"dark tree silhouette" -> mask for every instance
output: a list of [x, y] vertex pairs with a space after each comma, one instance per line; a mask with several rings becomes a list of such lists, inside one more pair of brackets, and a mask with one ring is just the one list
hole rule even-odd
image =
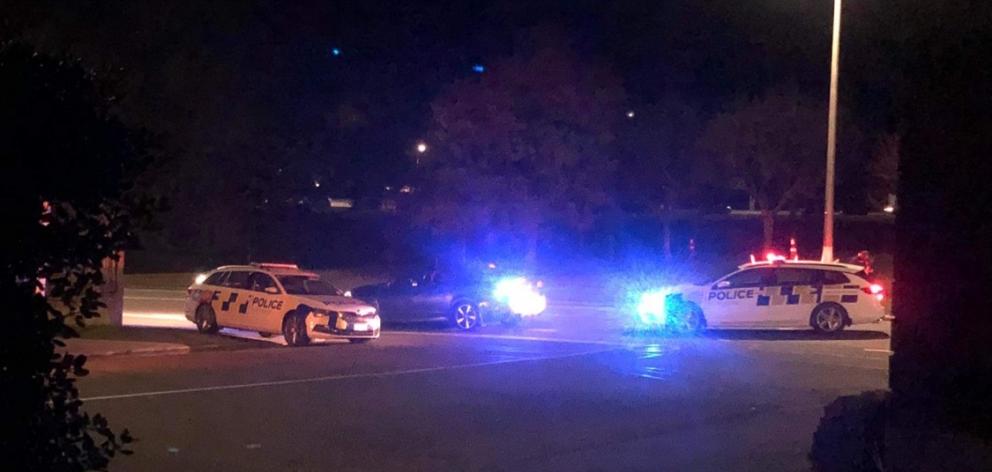
[[667, 259], [672, 257], [671, 228], [676, 211], [680, 209], [697, 209], [704, 200], [698, 197], [704, 181], [703, 168], [695, 162], [694, 144], [702, 129], [703, 122], [695, 108], [680, 98], [669, 94], [656, 103], [629, 112], [628, 123], [619, 133], [619, 164], [623, 169], [619, 177], [619, 191], [627, 202], [638, 210], [657, 216], [662, 221], [664, 254]]
[[[0, 331], [0, 378], [5, 404], [3, 450], [4, 466], [12, 470], [74, 470], [105, 469], [113, 455], [126, 451], [125, 446], [131, 439], [127, 431], [113, 433], [104, 417], [84, 412], [74, 381], [85, 373], [86, 357], [64, 352], [60, 339], [76, 336], [73, 326], [82, 326], [101, 306], [95, 287], [102, 283], [101, 260], [113, 256], [131, 241], [131, 229], [149, 214], [147, 200], [136, 197], [131, 187], [135, 173], [145, 162], [145, 138], [124, 127], [110, 111], [114, 99], [93, 74], [72, 59], [48, 57], [16, 42], [1, 42], [0, 51], [0, 155], [7, 178], [0, 190], [0, 218], [10, 242], [0, 246], [0, 264], [5, 270], [0, 282], [0, 299], [4, 300], [4, 329]], [[42, 295], [42, 279], [49, 296]]]
[[708, 158], [702, 163], [710, 167], [706, 175], [723, 182], [730, 182], [735, 188], [746, 191], [761, 212], [764, 249], [771, 249], [773, 245], [775, 216], [777, 212], [789, 209], [796, 201], [811, 194], [822, 187], [823, 159], [825, 147], [826, 111], [820, 104], [789, 89], [771, 90], [765, 97], [744, 102], [733, 111], [718, 115], [709, 122], [700, 139], [699, 150]]
[[543, 31], [532, 36], [533, 43], [519, 49], [516, 55], [493, 63], [482, 76], [463, 79], [449, 85], [432, 103], [431, 149], [421, 157], [420, 165], [428, 180], [421, 187], [419, 220], [432, 228], [465, 240], [482, 228], [505, 228], [527, 241], [527, 259], [533, 262], [540, 233], [551, 223], [581, 231], [588, 229], [603, 209], [611, 204], [610, 191], [614, 169], [610, 145], [615, 140], [615, 127], [623, 118], [624, 91], [619, 81], [610, 71], [575, 53], [558, 33]]

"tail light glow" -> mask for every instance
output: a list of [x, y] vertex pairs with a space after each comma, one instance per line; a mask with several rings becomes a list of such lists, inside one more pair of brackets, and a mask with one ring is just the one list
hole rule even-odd
[[872, 284], [867, 287], [861, 289], [866, 293], [872, 295], [880, 302], [884, 300], [884, 289], [881, 285], [877, 284]]

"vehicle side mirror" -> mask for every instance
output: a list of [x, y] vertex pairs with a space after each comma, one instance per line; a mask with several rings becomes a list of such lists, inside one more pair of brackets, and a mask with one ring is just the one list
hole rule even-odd
[[723, 288], [727, 288], [731, 286], [730, 282], [726, 280], [721, 280], [723, 281], [719, 281], [716, 285], [716, 288], [720, 289]]
[[264, 289], [264, 293], [276, 295], [280, 293], [279, 292], [278, 288], [273, 286], [269, 286]]

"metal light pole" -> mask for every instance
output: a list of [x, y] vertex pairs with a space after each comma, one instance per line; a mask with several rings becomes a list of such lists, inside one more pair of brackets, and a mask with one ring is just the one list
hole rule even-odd
[[821, 260], [825, 262], [833, 261], [834, 207], [835, 156], [836, 150], [837, 104], [839, 58], [841, 17], [841, 8], [842, 0], [834, 0], [831, 58], [831, 75], [829, 95], [828, 128], [826, 160], [824, 224], [823, 235], [823, 244]]

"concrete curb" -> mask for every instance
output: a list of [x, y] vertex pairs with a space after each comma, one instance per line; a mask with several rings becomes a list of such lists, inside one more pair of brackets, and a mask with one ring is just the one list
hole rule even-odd
[[74, 338], [66, 341], [66, 346], [58, 349], [57, 352], [68, 353], [75, 355], [85, 355], [89, 357], [102, 357], [136, 355], [171, 355], [186, 354], [191, 351], [190, 346], [176, 343], [137, 342], [113, 340], [85, 339]]

